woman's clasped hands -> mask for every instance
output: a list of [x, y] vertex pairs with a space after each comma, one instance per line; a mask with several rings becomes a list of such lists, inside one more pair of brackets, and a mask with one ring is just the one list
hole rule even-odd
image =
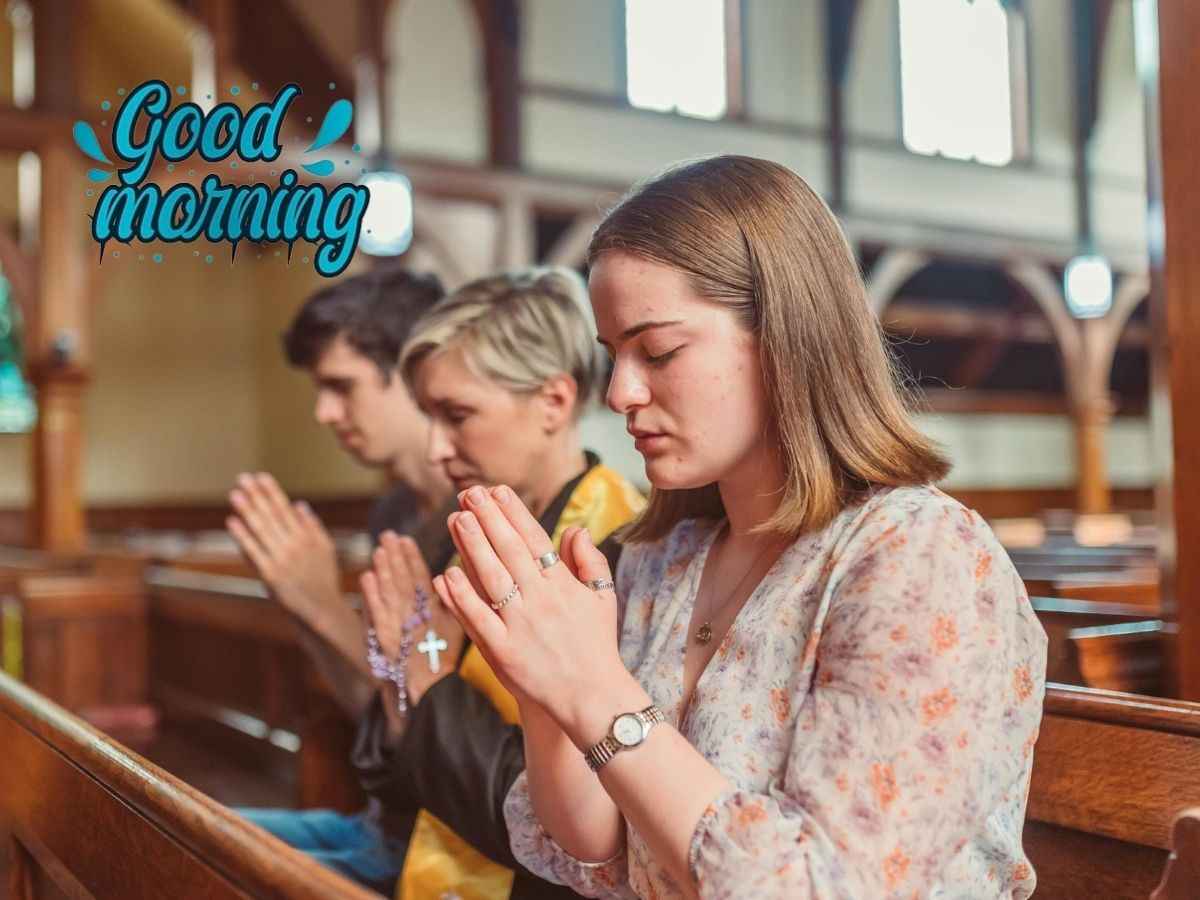
[[625, 672], [618, 650], [617, 605], [609, 565], [584, 528], [566, 528], [560, 541], [561, 559], [550, 564], [553, 542], [519, 497], [503, 484], [489, 490], [477, 485], [459, 495], [462, 510], [448, 517], [449, 530], [462, 558], [463, 568], [452, 567], [432, 581], [437, 594], [452, 611], [503, 682], [524, 708], [530, 701], [543, 709], [568, 735], [578, 733], [584, 705], [596, 687]]
[[[465, 636], [461, 627], [436, 598], [428, 568], [415, 541], [389, 531], [384, 533], [372, 557], [372, 569], [364, 573], [360, 580], [364, 598], [365, 624], [374, 631], [379, 650], [386, 660], [403, 665], [405, 669], [406, 702], [416, 704], [431, 686], [454, 669], [461, 652]], [[405, 641], [409, 645], [406, 653], [401, 650]]]

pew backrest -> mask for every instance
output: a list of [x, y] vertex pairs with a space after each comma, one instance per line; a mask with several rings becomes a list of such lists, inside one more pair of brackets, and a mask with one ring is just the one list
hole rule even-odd
[[1036, 746], [1025, 833], [1025, 845], [1038, 876], [1037, 900], [1086, 897], [1116, 900], [1148, 898], [1159, 881], [1167, 859], [1173, 821], [1182, 809], [1200, 804], [1200, 704], [1061, 685], [1048, 686], [1040, 735]]
[[219, 804], [136, 755], [15, 680], [0, 674], [0, 745], [5, 748], [5, 762], [0, 767], [0, 822], [11, 836], [10, 900], [33, 900], [40, 897], [119, 898], [131, 900], [154, 897], [271, 898], [368, 900], [374, 896], [286, 845]]

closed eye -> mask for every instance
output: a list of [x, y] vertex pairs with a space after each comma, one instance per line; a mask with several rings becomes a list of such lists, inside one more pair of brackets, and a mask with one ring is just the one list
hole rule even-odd
[[654, 355], [647, 353], [646, 357], [646, 361], [653, 365], [660, 365], [664, 364], [676, 355], [682, 348], [682, 344], [681, 346], [662, 354]]

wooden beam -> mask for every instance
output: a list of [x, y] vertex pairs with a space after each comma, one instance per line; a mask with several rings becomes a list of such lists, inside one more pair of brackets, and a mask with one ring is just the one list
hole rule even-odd
[[932, 388], [922, 391], [922, 406], [932, 412], [944, 414], [979, 414], [983, 413], [1000, 414], [1063, 416], [1069, 415], [1069, 404], [1064, 396], [1033, 392], [1009, 391], [988, 391], [965, 389]]
[[520, 12], [517, 0], [471, 0], [478, 24], [487, 90], [489, 161], [492, 166], [505, 169], [519, 169], [522, 161], [522, 136], [520, 108]]
[[42, 110], [23, 110], [9, 105], [0, 105], [0, 152], [20, 153], [27, 151], [35, 151], [49, 141], [64, 137], [69, 139], [73, 120], [71, 116]]
[[[1162, 228], [1149, 227], [1153, 282], [1151, 303], [1165, 360], [1169, 384], [1155, 383], [1156, 395], [1167, 387], [1170, 413], [1174, 465], [1162, 488], [1171, 511], [1162, 521], [1166, 550], [1162, 557], [1164, 613], [1179, 626], [1172, 659], [1175, 690], [1184, 699], [1200, 699], [1200, 555], [1194, 551], [1200, 544], [1200, 417], [1195, 414], [1195, 398], [1200, 395], [1200, 306], [1194, 300], [1200, 293], [1200, 258], [1194, 250], [1200, 237], [1200, 155], [1195, 151], [1200, 139], [1200, 122], [1194, 113], [1200, 102], [1200, 61], [1194, 49], [1200, 45], [1200, 4], [1161, 0], [1156, 4], [1139, 2], [1138, 41], [1158, 42], [1157, 59], [1139, 59], [1147, 95], [1147, 122], [1152, 127], [1157, 123], [1161, 159], [1150, 158], [1148, 181], [1152, 211], [1161, 203]], [[1158, 22], [1148, 21], [1156, 13]]]
[[35, 74], [34, 108], [58, 112], [74, 110], [78, 102], [80, 78], [83, 66], [83, 45], [78, 4], [72, 0], [32, 0], [33, 13]]
[[[880, 321], [889, 332], [939, 338], [988, 341], [993, 339], [1032, 344], [1057, 344], [1054, 328], [1041, 316], [1028, 314], [1014, 316], [1010, 311], [981, 309], [965, 300], [949, 305], [899, 298], [886, 308]], [[1127, 325], [1120, 335], [1119, 345], [1129, 347], [1149, 347], [1149, 328], [1135, 322]]]
[[[726, 118], [732, 120], [743, 120], [747, 114], [745, 84], [745, 64], [746, 50], [744, 29], [745, 7], [747, 0], [725, 0], [725, 52], [726, 74]], [[622, 30], [622, 45], [624, 35]]]
[[825, 31], [825, 94], [828, 137], [827, 150], [830, 206], [836, 211], [844, 210], [846, 202], [844, 86], [852, 46], [854, 23], [858, 9], [858, 0], [825, 0], [824, 9]]

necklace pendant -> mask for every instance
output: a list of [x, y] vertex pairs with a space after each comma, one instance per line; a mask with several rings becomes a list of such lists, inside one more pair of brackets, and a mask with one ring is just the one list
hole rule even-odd
[[695, 635], [696, 640], [701, 644], [706, 645], [712, 640], [713, 634], [711, 626], [709, 622], [705, 622], [700, 626]]

